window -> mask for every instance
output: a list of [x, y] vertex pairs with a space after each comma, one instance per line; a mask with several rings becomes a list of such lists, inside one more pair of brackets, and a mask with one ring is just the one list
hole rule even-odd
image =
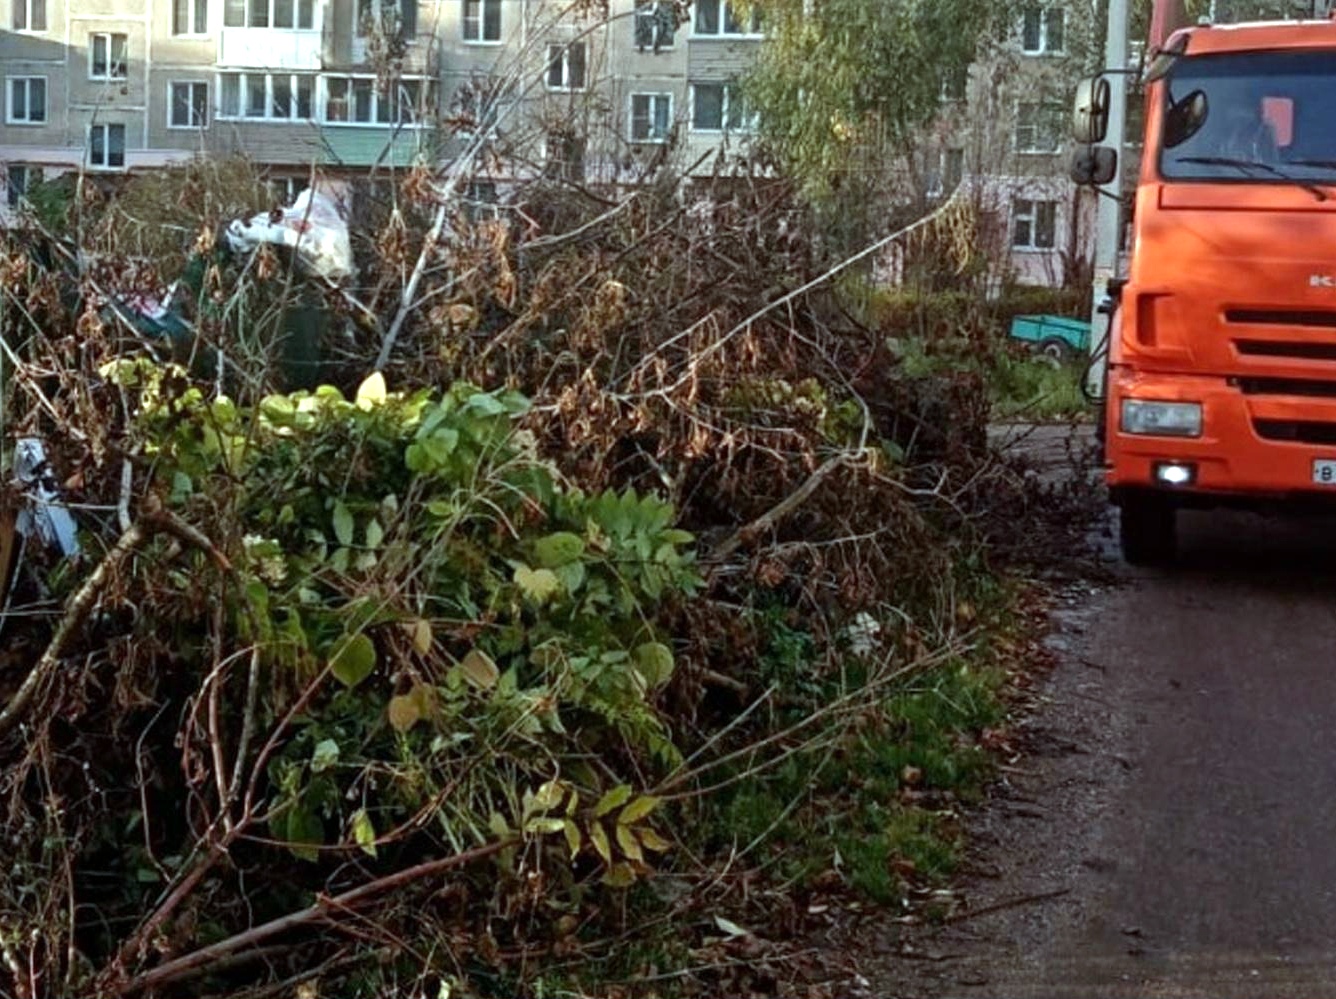
[[502, 39], [502, 21], [501, 0], [463, 0], [463, 37], [466, 42], [479, 43], [499, 43]]
[[378, 31], [381, 35], [411, 40], [417, 35], [418, 0], [357, 0], [355, 7], [356, 22], [354, 27], [356, 37], [364, 38]]
[[1012, 218], [1012, 247], [1019, 249], [1054, 249], [1056, 242], [1057, 202], [1049, 200], [1034, 200], [1017, 198], [1013, 201]]
[[224, 27], [269, 28], [309, 30], [314, 29], [314, 0], [224, 0]]
[[749, 107], [739, 87], [729, 83], [697, 83], [692, 85], [692, 130], [697, 132], [750, 131], [756, 127], [756, 115]]
[[585, 164], [587, 149], [587, 143], [584, 136], [568, 128], [552, 130], [545, 136], [545, 175], [572, 183], [583, 183], [585, 179]]
[[586, 42], [577, 41], [566, 45], [552, 44], [548, 46], [548, 62], [546, 76], [547, 89], [562, 91], [584, 90], [586, 83], [586, 73], [587, 53]]
[[12, 164], [7, 167], [6, 186], [6, 199], [8, 207], [17, 209], [25, 199], [27, 195], [42, 179], [42, 173], [40, 168], [16, 164]]
[[127, 70], [126, 66], [128, 43], [126, 34], [95, 33], [90, 35], [89, 54], [90, 63], [89, 78], [95, 80], [113, 81], [127, 79]]
[[276, 199], [283, 205], [291, 205], [300, 193], [309, 187], [309, 174], [270, 177], [268, 183]]
[[961, 184], [964, 174], [964, 150], [960, 148], [949, 148], [944, 151], [942, 168], [944, 191], [948, 193], [952, 192]]
[[208, 88], [205, 82], [171, 82], [169, 86], [169, 126], [173, 128], [205, 128], [208, 123]]
[[6, 121], [11, 124], [42, 124], [47, 120], [46, 111], [46, 77], [8, 77]]
[[1061, 147], [1064, 106], [1055, 102], [1029, 102], [1018, 105], [1015, 140], [1017, 151], [1023, 153], [1056, 153]]
[[244, 118], [260, 120], [311, 120], [314, 115], [314, 98], [315, 76], [308, 74], [225, 73], [219, 76], [220, 97], [217, 114], [221, 118]]
[[1059, 6], [1035, 6], [1027, 6], [1023, 12], [1022, 35], [1022, 49], [1024, 53], [1032, 55], [1047, 54], [1062, 54], [1065, 50], [1066, 8]]
[[172, 30], [174, 35], [208, 34], [207, 18], [207, 0], [173, 0], [173, 26]]
[[47, 31], [46, 0], [11, 0], [12, 8], [11, 28], [15, 31], [38, 32]]
[[676, 11], [672, 0], [636, 0], [635, 15], [633, 19], [634, 31], [634, 43], [640, 52], [650, 49], [656, 54], [673, 46], [674, 36], [678, 25]]
[[959, 102], [967, 99], [969, 76], [968, 67], [960, 67], [951, 71], [943, 78], [940, 97], [943, 102]]
[[631, 98], [631, 141], [636, 142], [654, 142], [659, 143], [667, 141], [672, 120], [672, 95], [667, 93], [657, 94], [633, 94]]
[[89, 129], [88, 166], [99, 168], [119, 168], [125, 166], [125, 126], [121, 124], [93, 124]]
[[423, 80], [399, 80], [387, 88], [379, 84], [376, 79], [369, 77], [325, 77], [325, 103], [323, 120], [330, 123], [353, 124], [409, 124], [420, 123], [433, 116], [434, 89]]
[[697, 0], [695, 8], [694, 31], [695, 35], [714, 36], [753, 36], [761, 33], [760, 11], [753, 8], [751, 15], [744, 20], [738, 16], [729, 0]]

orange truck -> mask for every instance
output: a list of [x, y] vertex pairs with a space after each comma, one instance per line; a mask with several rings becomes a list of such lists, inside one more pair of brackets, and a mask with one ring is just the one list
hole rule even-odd
[[[1108, 487], [1120, 513], [1124, 557], [1134, 563], [1156, 563], [1174, 557], [1178, 509], [1234, 505], [1299, 505], [1336, 499], [1336, 113], [1336, 19], [1183, 27], [1182, 4], [1157, 0], [1145, 81], [1145, 136], [1134, 210], [1130, 265], [1125, 281], [1111, 283], [1102, 433]], [[1107, 76], [1080, 83], [1072, 125], [1078, 145], [1071, 172], [1078, 183], [1103, 184], [1113, 178], [1116, 150], [1105, 145], [1110, 92]]]

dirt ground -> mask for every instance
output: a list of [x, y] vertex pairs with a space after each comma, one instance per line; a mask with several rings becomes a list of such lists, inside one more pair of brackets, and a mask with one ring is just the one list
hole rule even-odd
[[1034, 710], [1018, 724], [1018, 759], [970, 821], [972, 846], [951, 922], [937, 928], [887, 918], [827, 938], [853, 955], [857, 971], [837, 992], [882, 997], [1263, 997], [1336, 996], [1336, 719], [1336, 522], [1218, 513], [1184, 514], [1180, 565], [1164, 571], [1134, 571], [1118, 562], [1111, 515], [1095, 544], [1090, 580], [1072, 579], [1059, 589], [1046, 642], [1056, 663], [1038, 689]]

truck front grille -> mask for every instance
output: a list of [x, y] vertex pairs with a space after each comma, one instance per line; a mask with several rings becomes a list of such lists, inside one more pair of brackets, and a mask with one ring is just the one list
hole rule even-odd
[[1300, 421], [1265, 419], [1253, 419], [1253, 426], [1259, 436], [1266, 440], [1325, 445], [1336, 444], [1336, 423], [1312, 421]]
[[1232, 342], [1241, 355], [1336, 361], [1336, 343], [1237, 339]]
[[1237, 381], [1238, 386], [1244, 395], [1276, 395], [1321, 398], [1336, 398], [1336, 381], [1325, 381], [1305, 379], [1266, 377], [1240, 377]]
[[1336, 328], [1336, 311], [1324, 310], [1257, 309], [1228, 309], [1225, 313], [1226, 321], [1230, 323], [1258, 325], [1270, 325], [1300, 327]]

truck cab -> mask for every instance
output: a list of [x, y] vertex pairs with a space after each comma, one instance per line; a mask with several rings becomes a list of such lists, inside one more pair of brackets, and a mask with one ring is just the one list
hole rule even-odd
[[[1102, 431], [1111, 499], [1121, 508], [1123, 554], [1133, 563], [1157, 562], [1173, 557], [1178, 509], [1219, 505], [1336, 504], [1336, 21], [1307, 21], [1190, 28], [1176, 32], [1159, 51], [1146, 73], [1146, 130], [1134, 211], [1131, 263], [1110, 323]], [[1073, 177], [1097, 183], [1108, 176], [1110, 150], [1097, 148], [1103, 82], [1086, 81], [1078, 93], [1075, 130], [1083, 145], [1073, 163]]]

